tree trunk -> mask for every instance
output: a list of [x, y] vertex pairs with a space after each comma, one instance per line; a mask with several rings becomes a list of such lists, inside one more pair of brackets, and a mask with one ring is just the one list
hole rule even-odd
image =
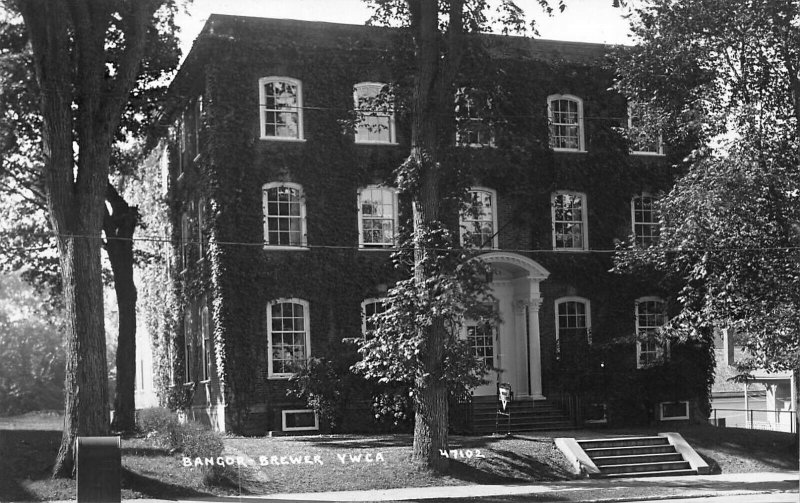
[[133, 255], [133, 236], [138, 220], [138, 209], [129, 205], [109, 183], [106, 198], [111, 207], [111, 214], [107, 212], [104, 221], [104, 229], [106, 236], [106, 251], [111, 265], [118, 308], [118, 342], [116, 358], [117, 374], [116, 392], [114, 402], [114, 419], [111, 426], [114, 430], [125, 433], [134, 431], [135, 425], [136, 337], [136, 311], [137, 293], [133, 273], [134, 260]]
[[[413, 195], [415, 263], [414, 276], [418, 289], [426, 289], [426, 278], [437, 271], [429, 270], [431, 261], [428, 256], [438, 252], [425, 247], [425, 234], [439, 219], [440, 189], [440, 168], [438, 163], [437, 140], [438, 126], [440, 119], [437, 87], [441, 84], [439, 80], [441, 76], [437, 2], [421, 1], [414, 6], [412, 13], [414, 17], [416, 60], [415, 86], [412, 104], [411, 158], [419, 171], [421, 183]], [[448, 450], [448, 414], [447, 383], [442, 379], [444, 360], [444, 351], [447, 334], [443, 319], [435, 318], [429, 327], [420, 327], [425, 342], [421, 356], [425, 375], [417, 380], [414, 391], [415, 421], [412, 458], [416, 463], [440, 470], [448, 466], [448, 458], [440, 454], [440, 450]]]
[[54, 476], [72, 476], [74, 468], [73, 447], [77, 436], [91, 436], [106, 435], [109, 429], [107, 364], [103, 312], [103, 297], [101, 275], [99, 237], [99, 232], [95, 239], [87, 239], [84, 235], [59, 237], [60, 260], [66, 311], [66, 343], [65, 416], [62, 440], [53, 471]]

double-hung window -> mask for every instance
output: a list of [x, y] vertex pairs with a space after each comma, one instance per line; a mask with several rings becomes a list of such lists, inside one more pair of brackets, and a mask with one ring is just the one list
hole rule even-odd
[[576, 192], [560, 191], [552, 194], [551, 200], [553, 229], [553, 250], [588, 250], [588, 234], [586, 198], [585, 194]]
[[385, 248], [395, 246], [398, 223], [398, 212], [397, 193], [396, 189], [375, 185], [371, 185], [358, 190], [358, 205], [359, 247], [364, 248]]
[[472, 88], [459, 88], [456, 93], [455, 100], [456, 134], [456, 145], [461, 146], [477, 147], [494, 146], [495, 139], [494, 130], [487, 116], [491, 106], [490, 100], [486, 94]]
[[193, 371], [194, 363], [194, 356], [193, 345], [194, 334], [193, 319], [190, 306], [187, 306], [184, 318], [184, 383], [188, 384], [194, 382], [194, 375]]
[[654, 121], [648, 119], [649, 113], [648, 108], [641, 104], [637, 103], [629, 103], [628, 108], [628, 136], [630, 143], [632, 154], [649, 155], [663, 155], [663, 146], [660, 132], [654, 131], [654, 127], [650, 123]]
[[264, 77], [259, 80], [260, 108], [260, 118], [261, 138], [273, 140], [303, 140], [303, 111], [302, 86], [299, 80], [286, 77]]
[[659, 214], [655, 205], [657, 198], [645, 193], [634, 197], [631, 199], [631, 211], [632, 231], [635, 243], [642, 247], [647, 247], [657, 242], [660, 234]]
[[547, 100], [550, 131], [550, 146], [556, 151], [573, 151], [580, 152], [585, 151], [584, 140], [584, 128], [583, 103], [581, 99], [575, 96], [557, 94], [548, 96]]
[[211, 373], [212, 351], [212, 345], [210, 319], [209, 310], [204, 300], [204, 304], [201, 310], [200, 316], [201, 328], [201, 342], [202, 346], [201, 351], [201, 381], [206, 381], [210, 380]]
[[309, 308], [308, 302], [300, 299], [279, 299], [268, 303], [267, 310], [268, 366], [268, 377], [291, 377], [307, 360], [310, 351]]
[[591, 328], [590, 305], [589, 300], [578, 297], [565, 297], [556, 300], [556, 355], [559, 360], [566, 356], [574, 356], [583, 344], [592, 344]]
[[496, 195], [494, 190], [483, 188], [474, 188], [469, 191], [469, 198], [467, 207], [463, 209], [460, 215], [461, 240], [462, 246], [476, 248], [498, 248], [498, 241], [496, 233], [497, 226]]
[[265, 245], [272, 247], [306, 247], [306, 215], [304, 194], [302, 187], [298, 184], [277, 182], [265, 184], [263, 188], [264, 234]]
[[637, 368], [647, 367], [659, 363], [664, 358], [665, 346], [657, 337], [666, 322], [665, 302], [657, 297], [644, 297], [637, 300], [635, 306], [637, 362]]
[[396, 143], [395, 119], [393, 105], [393, 96], [386, 84], [374, 82], [363, 82], [354, 85], [353, 91], [355, 111], [357, 118], [355, 136], [355, 143], [379, 143], [392, 144]]
[[384, 298], [370, 298], [363, 301], [361, 305], [362, 325], [362, 333], [365, 338], [371, 337], [373, 332], [377, 327], [375, 316], [386, 311], [386, 303]]
[[465, 324], [466, 334], [466, 338], [472, 351], [472, 355], [485, 364], [488, 369], [495, 369], [494, 341], [496, 337], [496, 328], [491, 322], [485, 321], [469, 322]]

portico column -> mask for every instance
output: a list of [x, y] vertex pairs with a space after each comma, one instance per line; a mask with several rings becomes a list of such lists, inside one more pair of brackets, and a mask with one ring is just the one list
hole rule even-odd
[[542, 375], [540, 333], [539, 318], [539, 313], [542, 301], [538, 291], [538, 282], [532, 283], [531, 287], [533, 291], [534, 286], [536, 286], [536, 292], [532, 291], [529, 306], [529, 324], [528, 331], [530, 339], [530, 386], [532, 399], [542, 399], [546, 398], [542, 395]]

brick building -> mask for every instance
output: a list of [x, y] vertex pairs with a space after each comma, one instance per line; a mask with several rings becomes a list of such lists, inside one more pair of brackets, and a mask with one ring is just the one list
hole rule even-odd
[[[163, 331], [156, 371], [169, 376], [161, 394], [178, 394], [189, 413], [222, 429], [259, 433], [317, 428], [316, 418], [303, 403], [286, 396], [287, 381], [295, 367], [306, 359], [340, 350], [342, 338], [359, 336], [366, 324], [365, 314], [381, 309], [381, 297], [397, 278], [389, 259], [399, 231], [409, 216], [409, 203], [392, 185], [392, 171], [408, 156], [410, 125], [403, 103], [403, 84], [409, 77], [409, 41], [399, 29], [212, 15], [171, 85], [169, 104], [161, 114], [153, 164], [161, 169], [174, 246], [167, 277], [177, 300], [172, 329]], [[465, 321], [462, 333], [491, 368], [489, 383], [474, 390], [475, 404], [494, 400], [497, 382], [510, 383], [520, 407], [571, 404], [572, 419], [616, 423], [703, 418], [707, 396], [706, 375], [696, 373], [698, 348], [648, 339], [666, 319], [672, 295], [653, 277], [634, 277], [610, 273], [616, 244], [633, 239], [644, 245], [658, 237], [658, 217], [651, 204], [674, 180], [673, 162], [681, 153], [638, 127], [637, 110], [611, 89], [613, 73], [607, 46], [481, 34], [470, 39], [471, 49], [454, 95], [453, 128], [441, 136], [449, 141], [446, 158], [469, 168], [472, 211], [451, 214], [451, 225], [462, 232], [464, 246], [477, 247], [493, 270], [492, 287], [501, 321], [495, 326]]]

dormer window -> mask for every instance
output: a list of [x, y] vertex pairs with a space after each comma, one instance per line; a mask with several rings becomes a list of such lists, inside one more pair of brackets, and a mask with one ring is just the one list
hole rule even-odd
[[354, 85], [353, 91], [355, 111], [357, 118], [355, 136], [355, 143], [365, 143], [392, 144], [396, 143], [395, 121], [393, 105], [393, 97], [387, 85], [383, 83], [373, 82], [363, 82]]
[[550, 95], [547, 100], [548, 106], [548, 116], [550, 127], [550, 146], [556, 151], [570, 151], [581, 152], [585, 151], [584, 138], [584, 121], [582, 100], [576, 96], [568, 95]]
[[259, 80], [260, 104], [260, 116], [261, 138], [271, 140], [303, 140], [302, 88], [300, 80], [284, 77], [264, 77]]

